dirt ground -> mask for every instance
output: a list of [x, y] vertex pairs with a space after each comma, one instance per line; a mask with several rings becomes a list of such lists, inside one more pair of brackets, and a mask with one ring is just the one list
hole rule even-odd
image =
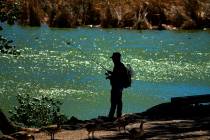
[[[208, 119], [198, 120], [170, 120], [146, 121], [143, 128], [144, 128], [144, 135], [139, 139], [158, 140], [172, 140], [176, 139], [193, 140], [210, 140], [209, 117]], [[95, 138], [88, 137], [88, 132], [83, 128], [84, 129], [74, 130], [62, 130], [56, 133], [55, 135], [55, 139], [58, 140], [86, 140], [90, 139], [103, 140], [126, 140], [130, 139], [128, 132], [128, 131], [124, 132], [124, 130], [119, 131], [116, 127], [110, 130], [100, 130], [95, 132], [94, 137]], [[36, 140], [50, 140], [50, 136], [44, 132], [34, 133], [35, 139]], [[137, 128], [139, 127], [139, 123], [134, 123], [126, 126], [126, 130], [128, 130], [132, 128]]]

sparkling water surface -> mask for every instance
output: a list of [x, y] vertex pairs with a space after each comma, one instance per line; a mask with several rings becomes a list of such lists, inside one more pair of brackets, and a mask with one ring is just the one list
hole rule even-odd
[[110, 57], [114, 51], [119, 51], [122, 55], [122, 61], [126, 64], [130, 64], [134, 71], [132, 87], [125, 90], [123, 96], [123, 113], [140, 112], [160, 103], [169, 102], [171, 97], [179, 96], [198, 95], [210, 93], [210, 31], [165, 31], [146, 30], [140, 31], [136, 30], [114, 29], [87, 28], [83, 27], [72, 29], [66, 29], [50, 28], [45, 25], [38, 27], [26, 27], [16, 25], [10, 26], [2, 24], [4, 29], [0, 34], [10, 39], [14, 40], [13, 44], [22, 52], [20, 56], [0, 54], [0, 106], [6, 112], [14, 106], [17, 102], [15, 96], [20, 93], [24, 94], [28, 93], [34, 96], [40, 96], [44, 94], [53, 98], [63, 101], [62, 112], [68, 116], [75, 116], [81, 119], [87, 119], [95, 117], [99, 115], [107, 115], [110, 105], [110, 88], [109, 81], [105, 79], [105, 71], [103, 67], [111, 70], [113, 66]]

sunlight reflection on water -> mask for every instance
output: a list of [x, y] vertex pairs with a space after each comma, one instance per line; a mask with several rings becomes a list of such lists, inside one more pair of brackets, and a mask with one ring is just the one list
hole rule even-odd
[[210, 48], [209, 43], [210, 34], [204, 31], [190, 32], [152, 31], [135, 31], [115, 29], [92, 29], [88, 28], [64, 29], [49, 28], [45, 26], [38, 28], [21, 27], [16, 25], [14, 26], [4, 26], [5, 30], [0, 33], [11, 39], [15, 39], [16, 47], [21, 50], [21, 55], [17, 57], [9, 55], [0, 54], [0, 61], [1, 65], [0, 70], [0, 97], [0, 102], [6, 102], [2, 108], [5, 110], [11, 109], [16, 93], [29, 93], [35, 96], [45, 94], [53, 98], [59, 99], [64, 101], [62, 108], [65, 113], [70, 116], [74, 115], [84, 119], [94, 117], [97, 115], [106, 115], [109, 108], [109, 94], [110, 86], [104, 75], [105, 71], [100, 65], [108, 69], [113, 67], [110, 57], [113, 51], [121, 51], [123, 58], [123, 62], [131, 65], [134, 70], [135, 74], [132, 87], [125, 90], [124, 99], [124, 112], [139, 112], [159, 103], [169, 101], [172, 96], [192, 95], [208, 93], [210, 89]]

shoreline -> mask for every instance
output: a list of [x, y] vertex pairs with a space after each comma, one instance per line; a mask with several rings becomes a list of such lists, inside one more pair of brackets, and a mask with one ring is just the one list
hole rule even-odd
[[[87, 120], [80, 120], [74, 117], [73, 117], [67, 122], [61, 126], [61, 130], [55, 134], [55, 139], [72, 140], [84, 140], [91, 139], [88, 134], [86, 127], [87, 124], [96, 124], [96, 126], [103, 126], [97, 128], [94, 134], [94, 139], [111, 140], [116, 139], [120, 139], [124, 140], [133, 139], [128, 131], [134, 128], [139, 128], [140, 122], [144, 120], [143, 130], [143, 134], [140, 139], [185, 139], [206, 140], [210, 139], [210, 122], [209, 109], [210, 105], [203, 106], [203, 105], [198, 108], [193, 107], [187, 111], [185, 110], [178, 111], [170, 110], [172, 107], [171, 103], [163, 103], [165, 104], [160, 104], [151, 108], [144, 112], [136, 113], [125, 114], [121, 117], [124, 120], [120, 122], [118, 120], [110, 121], [107, 117], [103, 116], [99, 116], [95, 118]], [[39, 140], [43, 140], [50, 137], [46, 132], [42, 131], [33, 135]], [[119, 131], [119, 126], [123, 126], [120, 124], [126, 123], [124, 132], [122, 127]], [[201, 112], [204, 107], [206, 111]]]
[[[82, 28], [99, 29], [111, 29], [132, 30], [130, 31], [134, 30], [141, 31], [147, 30], [152, 31], [165, 31], [163, 30], [168, 31], [210, 31], [210, 27], [199, 28], [185, 29], [178, 28], [168, 25], [164, 25], [169, 27], [158, 29], [160, 28], [142, 29], [136, 29], [132, 27], [112, 27], [106, 28], [102, 27], [99, 25], [83, 25], [72, 27], [54, 27], [50, 26], [46, 23], [41, 23], [40, 26], [36, 26], [24, 25], [19, 23], [15, 23], [16, 26], [25, 27], [32, 27], [30, 28], [37, 27], [46, 27], [52, 29], [75, 29]], [[1, 23], [0, 28], [3, 30], [6, 23]]]
[[[144, 132], [143, 137], [142, 135], [140, 139], [149, 139], [147, 140], [154, 139], [181, 139], [206, 140], [210, 139], [210, 133], [209, 124], [210, 118], [208, 117], [206, 118], [201, 118], [197, 120], [174, 119], [168, 120], [145, 120], [144, 127], [143, 125]], [[127, 140], [132, 139], [129, 134], [128, 130], [130, 130], [133, 128], [138, 128], [140, 123], [136, 120], [138, 122], [129, 123], [131, 124], [126, 125], [126, 131], [121, 130], [120, 132], [117, 127], [112, 127], [108, 129], [103, 130], [96, 130], [93, 138], [88, 136], [88, 131], [84, 128], [77, 129], [73, 130], [62, 129], [58, 132], [55, 135], [55, 139], [64, 140], [86, 140], [90, 139], [105, 140], [111, 140], [116, 139]], [[51, 137], [45, 132], [38, 132], [40, 133], [35, 133], [33, 134], [37, 140], [43, 140], [48, 139]]]
[[[173, 99], [172, 102], [165, 103], [157, 105], [149, 109], [144, 112], [137, 113], [123, 114], [122, 117], [114, 120], [111, 120], [105, 116], [99, 116], [96, 118], [85, 120], [80, 120], [73, 116], [67, 121], [61, 124], [57, 124], [46, 126], [39, 128], [21, 128], [19, 133], [26, 134], [32, 136], [37, 140], [44, 140], [52, 138], [53, 135], [56, 140], [86, 140], [90, 139], [103, 140], [111, 140], [118, 139], [125, 140], [134, 139], [131, 129], [140, 130], [141, 134], [137, 139], [159, 140], [170, 139], [182, 139], [187, 140], [191, 139], [196, 140], [206, 140], [210, 139], [210, 104], [202, 105], [190, 105], [191, 107], [189, 109], [189, 104], [185, 104], [173, 103], [178, 100], [175, 98], [176, 100]], [[90, 132], [95, 132], [93, 136], [87, 134], [89, 129], [88, 125], [92, 127]], [[1, 140], [8, 135], [1, 135], [0, 138]], [[139, 127], [144, 121], [142, 129]], [[188, 96], [189, 100], [192, 96]], [[8, 140], [14, 140], [13, 138]]]

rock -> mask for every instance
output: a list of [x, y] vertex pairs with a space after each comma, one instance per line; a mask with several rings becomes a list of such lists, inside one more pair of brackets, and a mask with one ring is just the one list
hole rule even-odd
[[164, 103], [157, 105], [153, 107], [152, 107], [144, 112], [141, 113], [142, 116], [146, 116], [149, 119], [181, 119], [186, 118], [184, 119], [191, 118], [195, 118], [205, 116], [209, 116], [210, 114], [210, 105], [199, 105], [185, 104], [187, 105], [179, 104], [173, 104], [175, 103], [167, 102], [169, 103]]
[[79, 118], [77, 118], [73, 116], [68, 120], [68, 121], [63, 124], [68, 124], [73, 125], [74, 124], [83, 123], [83, 121], [78, 119]]
[[29, 139], [33, 140], [36, 138], [34, 136], [25, 131], [21, 131], [17, 132], [9, 135], [17, 139], [18, 140], [29, 140]]
[[16, 140], [14, 137], [7, 135], [0, 135], [0, 140]]
[[40, 129], [36, 128], [28, 128], [22, 127], [21, 126], [20, 131], [24, 131], [30, 133], [36, 133], [40, 132]]
[[61, 128], [67, 130], [75, 130], [80, 129], [84, 127], [82, 124], [78, 124], [74, 125], [61, 125]]
[[104, 122], [109, 122], [110, 120], [110, 118], [106, 116], [98, 116], [98, 118], [97, 119]]

